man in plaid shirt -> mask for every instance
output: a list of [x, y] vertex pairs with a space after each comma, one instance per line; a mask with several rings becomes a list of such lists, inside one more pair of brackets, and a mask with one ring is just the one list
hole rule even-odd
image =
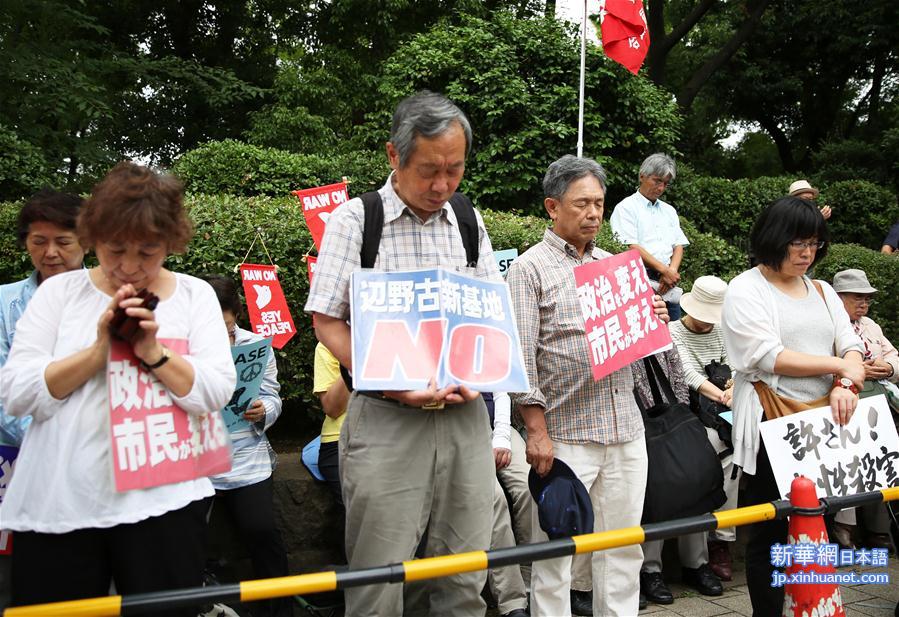
[[[437, 389], [432, 382], [428, 390], [352, 393], [339, 440], [339, 465], [346, 511], [346, 550], [351, 568], [373, 567], [411, 559], [427, 527], [427, 556], [486, 549], [490, 546], [494, 468], [489, 419], [481, 394], [460, 385]], [[427, 92], [408, 97], [396, 107], [387, 153], [393, 172], [379, 192], [383, 203], [384, 223], [375, 269], [397, 271], [439, 266], [461, 270], [480, 278], [501, 281], [484, 224], [476, 211], [480, 257], [472, 269], [468, 265], [456, 215], [448, 202], [461, 181], [471, 143], [471, 128], [463, 112], [443, 96]], [[350, 274], [361, 265], [364, 208], [361, 199], [353, 199], [335, 210], [328, 221], [316, 272], [305, 309], [315, 316], [317, 337], [343, 365], [352, 371], [349, 314]], [[409, 615], [484, 615], [486, 606], [479, 594], [486, 580], [485, 570], [413, 584], [407, 592], [407, 606], [403, 607], [403, 586], [383, 584], [347, 589], [347, 615], [371, 617]]]
[[[578, 299], [573, 272], [576, 266], [610, 256], [594, 244], [603, 219], [606, 178], [603, 168], [593, 160], [566, 155], [549, 166], [544, 179], [545, 207], [553, 223], [540, 242], [513, 262], [507, 277], [532, 391], [511, 395], [527, 429], [527, 460], [538, 474], [546, 475], [557, 455], [583, 480], [593, 503], [597, 531], [640, 525], [647, 474], [647, 458], [642, 419], [633, 394], [634, 384], [630, 365], [598, 381], [593, 381], [582, 313]], [[593, 613], [604, 617], [637, 615], [638, 609], [639, 573], [643, 557], [641, 547], [636, 545], [592, 553]], [[571, 556], [533, 563], [531, 615], [543, 617], [570, 615]], [[665, 322], [669, 319], [663, 300], [654, 296], [655, 313]]]

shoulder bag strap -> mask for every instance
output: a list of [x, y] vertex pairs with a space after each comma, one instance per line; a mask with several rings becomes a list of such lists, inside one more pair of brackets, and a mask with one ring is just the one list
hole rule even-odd
[[451, 196], [449, 200], [454, 212], [459, 228], [463, 245], [465, 249], [467, 266], [472, 268], [477, 267], [479, 256], [479, 232], [473, 204], [469, 198], [462, 193], [456, 192]]
[[378, 254], [384, 221], [383, 204], [380, 195], [377, 191], [364, 193], [360, 197], [364, 206], [364, 221], [362, 243], [360, 254], [362, 268], [373, 268]]

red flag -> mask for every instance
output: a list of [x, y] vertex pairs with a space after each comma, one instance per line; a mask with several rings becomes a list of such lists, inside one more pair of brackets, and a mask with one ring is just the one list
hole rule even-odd
[[603, 47], [607, 56], [626, 67], [632, 73], [637, 74], [648, 52], [650, 41], [646, 16], [642, 0], [605, 0], [600, 2], [600, 14]]
[[242, 264], [240, 268], [250, 321], [254, 332], [266, 337], [272, 337], [272, 347], [280, 349], [297, 333], [280, 283], [273, 265]]
[[317, 262], [317, 257], [313, 256], [308, 256], [308, 254], [306, 258], [307, 264], [307, 272], [309, 280], [310, 286], [311, 287], [312, 280], [315, 270]]
[[316, 248], [321, 250], [321, 243], [328, 217], [334, 209], [348, 200], [348, 195], [345, 182], [309, 189], [293, 191], [302, 205], [305, 218]]

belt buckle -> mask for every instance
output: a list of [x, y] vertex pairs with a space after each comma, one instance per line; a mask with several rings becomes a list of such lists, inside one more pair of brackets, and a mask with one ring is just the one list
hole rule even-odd
[[444, 400], [430, 402], [421, 406], [422, 410], [430, 411], [434, 411], [441, 410], [445, 408], [445, 404]]

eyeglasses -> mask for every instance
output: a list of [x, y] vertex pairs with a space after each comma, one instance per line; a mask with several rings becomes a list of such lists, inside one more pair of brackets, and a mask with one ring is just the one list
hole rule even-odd
[[850, 298], [855, 304], [860, 305], [866, 305], [871, 306], [875, 304], [875, 299], [869, 296], [850, 296]]
[[790, 247], [798, 251], [802, 251], [806, 249], [818, 250], [824, 247], [825, 243], [824, 241], [807, 241], [795, 240], [788, 243]]
[[650, 179], [656, 186], [665, 187], [669, 187], [673, 184], [673, 180], [669, 179], [665, 180], [657, 176], [651, 176]]

